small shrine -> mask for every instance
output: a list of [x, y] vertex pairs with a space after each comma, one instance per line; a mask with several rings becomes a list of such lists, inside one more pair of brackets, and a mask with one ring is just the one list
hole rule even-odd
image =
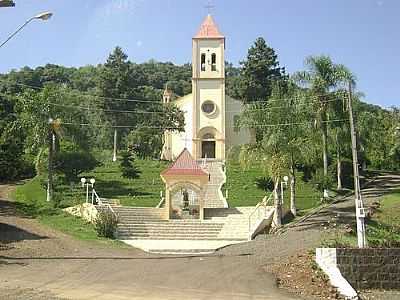
[[204, 220], [204, 204], [205, 186], [208, 184], [209, 176], [207, 172], [203, 170], [187, 149], [185, 148], [180, 154], [171, 166], [160, 174], [162, 179], [165, 184], [165, 219], [197, 219]]

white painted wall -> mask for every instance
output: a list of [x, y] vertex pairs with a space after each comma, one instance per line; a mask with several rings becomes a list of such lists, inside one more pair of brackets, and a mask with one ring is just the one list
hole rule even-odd
[[173, 133], [171, 137], [172, 143], [171, 142], [172, 154], [173, 155], [172, 160], [173, 160], [179, 155], [186, 146], [190, 153], [191, 151], [192, 153], [193, 125], [192, 121], [193, 117], [193, 111], [192, 107], [193, 103], [192, 93], [178, 100], [175, 104], [184, 112], [185, 118], [185, 131], [180, 133]]
[[247, 144], [253, 142], [251, 135], [250, 130], [246, 129], [242, 129], [241, 128], [239, 132], [235, 132], [234, 127], [234, 117], [235, 115], [239, 116], [241, 111], [243, 110], [243, 106], [241, 101], [232, 98], [226, 95], [226, 130], [226, 150], [228, 151], [231, 147], [239, 145]]

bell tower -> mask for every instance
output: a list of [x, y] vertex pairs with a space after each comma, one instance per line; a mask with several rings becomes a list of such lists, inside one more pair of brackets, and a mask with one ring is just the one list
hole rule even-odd
[[192, 154], [196, 159], [205, 158], [223, 160], [225, 159], [225, 59], [224, 55], [225, 47], [225, 38], [220, 32], [210, 13], [202, 23], [198, 32], [193, 38], [192, 45], [192, 67], [193, 71], [192, 78], [193, 108], [193, 144]]

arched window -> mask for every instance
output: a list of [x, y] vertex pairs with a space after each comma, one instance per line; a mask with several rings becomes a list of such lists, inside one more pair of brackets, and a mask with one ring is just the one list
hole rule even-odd
[[211, 140], [215, 139], [214, 135], [210, 133], [206, 133], [203, 137], [203, 140]]
[[203, 54], [201, 54], [201, 71], [205, 71], [206, 69], [206, 56], [203, 52]]
[[211, 69], [212, 71], [216, 71], [217, 70], [216, 65], [216, 55], [214, 52], [211, 56]]

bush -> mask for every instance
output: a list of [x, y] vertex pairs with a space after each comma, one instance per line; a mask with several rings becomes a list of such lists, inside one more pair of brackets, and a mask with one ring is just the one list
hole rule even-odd
[[261, 189], [266, 192], [272, 192], [274, 188], [274, 183], [271, 177], [258, 177], [255, 182], [257, 187], [260, 189]]
[[148, 158], [159, 158], [160, 156], [163, 143], [162, 142], [162, 135], [154, 129], [148, 128], [140, 128], [142, 129], [132, 130], [126, 138], [126, 143], [129, 149], [130, 149], [139, 157], [143, 159]]
[[320, 169], [316, 171], [311, 180], [311, 182], [315, 187], [317, 190], [321, 192], [325, 190], [325, 189], [329, 189], [333, 186], [334, 182], [332, 174], [328, 173], [328, 174], [326, 177], [323, 173], [323, 171], [324, 170]]
[[100, 165], [100, 164], [92, 154], [76, 147], [72, 147], [69, 143], [64, 144], [66, 145], [62, 145], [62, 151], [56, 155], [55, 162], [56, 170], [64, 174], [68, 182], [76, 182], [80, 173], [90, 171]]
[[117, 216], [114, 215], [114, 213], [107, 209], [105, 210], [99, 210], [97, 217], [94, 224], [95, 229], [99, 237], [114, 238], [114, 234], [117, 228], [118, 220]]

